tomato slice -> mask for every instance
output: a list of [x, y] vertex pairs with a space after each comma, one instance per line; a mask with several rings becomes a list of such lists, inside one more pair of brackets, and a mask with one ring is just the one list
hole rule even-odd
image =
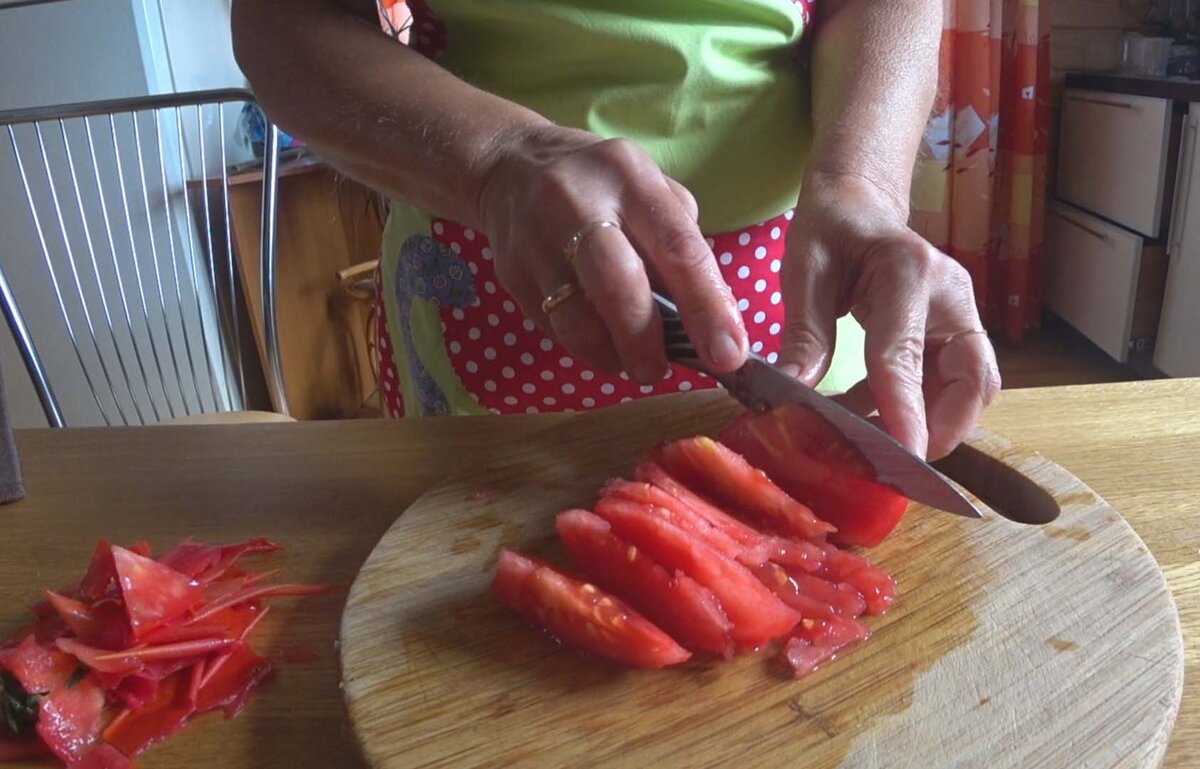
[[690, 490], [653, 461], [644, 461], [636, 467], [634, 475], [638, 480], [662, 490], [733, 539], [747, 548], [739, 560], [748, 565], [756, 565], [768, 560], [809, 571], [816, 571], [824, 560], [824, 549], [810, 542], [765, 534], [738, 520], [698, 494]]
[[817, 518], [810, 509], [783, 491], [761, 470], [753, 466], [744, 458], [727, 447], [707, 437], [699, 436], [669, 443], [657, 448], [652, 455], [663, 468], [689, 486], [719, 503], [729, 510], [740, 512], [773, 531], [802, 539], [821, 538], [835, 530], [834, 526]]
[[800, 615], [780, 601], [771, 591], [761, 584], [744, 565], [724, 556], [701, 538], [674, 525], [641, 505], [615, 498], [603, 498], [597, 505], [596, 514], [608, 521], [617, 536], [644, 551], [654, 560], [668, 569], [681, 571], [712, 591], [733, 624], [730, 635], [739, 646], [753, 648], [761, 645], [787, 632], [799, 621]]
[[114, 747], [102, 742], [80, 759], [72, 764], [68, 769], [131, 769], [132, 763], [129, 758]]
[[865, 612], [870, 615], [882, 615], [894, 603], [897, 591], [895, 580], [884, 571], [859, 555], [838, 549], [832, 545], [825, 544], [825, 562], [816, 574], [828, 580], [847, 583], [853, 587], [862, 595], [866, 603]]
[[571, 559], [580, 571], [601, 587], [624, 599], [686, 647], [694, 651], [705, 651], [731, 657], [734, 649], [729, 633], [732, 626], [712, 592], [681, 572], [672, 575], [644, 553], [616, 536], [607, 522], [587, 510], [572, 510], [558, 514], [556, 521], [556, 529]]
[[[602, 496], [622, 499], [635, 503], [656, 514], [660, 515], [673, 524], [700, 537], [726, 557], [738, 559], [748, 558], [754, 562], [756, 554], [745, 545], [740, 543], [691, 508], [663, 490], [648, 483], [627, 481], [622, 479], [612, 479], [606, 483], [602, 490]], [[758, 553], [757, 558], [759, 563], [766, 559], [765, 554]]]
[[847, 647], [870, 637], [870, 627], [852, 618], [840, 616], [821, 619], [805, 618], [784, 647], [783, 659], [792, 668], [793, 674], [797, 678], [812, 672], [837, 657], [841, 651]]
[[134, 639], [139, 639], [149, 632], [182, 615], [204, 599], [203, 590], [187, 576], [168, 567], [118, 546], [111, 546], [112, 559]]
[[874, 481], [874, 471], [865, 458], [819, 415], [799, 405], [789, 405], [758, 415], [743, 415], [720, 432], [719, 439], [765, 473], [785, 491], [809, 504], [818, 516], [837, 527], [834, 541], [871, 547], [879, 544], [899, 524], [909, 501], [895, 490]]
[[590, 584], [572, 578], [547, 565], [540, 564], [519, 553], [504, 548], [500, 555], [492, 590], [509, 606], [562, 641], [594, 655], [635, 667], [660, 668], [686, 661], [691, 655], [673, 639], [626, 603]]
[[236, 639], [218, 637], [198, 639], [154, 646], [140, 646], [121, 651], [109, 651], [87, 646], [73, 639], [59, 639], [55, 642], [59, 649], [72, 655], [93, 670], [113, 674], [128, 673], [140, 670], [148, 663], [187, 659], [225, 650], [237, 643]]
[[196, 712], [201, 713], [220, 708], [225, 708], [227, 717], [233, 718], [245, 705], [251, 691], [260, 685], [271, 673], [273, 669], [270, 662], [257, 654], [245, 644], [239, 644], [234, 649], [211, 663], [208, 669], [201, 677], [194, 698]]
[[281, 550], [281, 546], [266, 538], [255, 538], [244, 542], [221, 546], [206, 545], [189, 540], [184, 541], [160, 558], [159, 562], [194, 579], [208, 581], [221, 577], [242, 556], [252, 553], [265, 553]]
[[0, 670], [9, 672], [26, 691], [31, 694], [48, 693], [64, 685], [71, 677], [78, 666], [74, 658], [54, 648], [48, 648], [37, 643], [33, 636], [29, 635], [19, 645], [0, 657]]
[[69, 763], [82, 759], [97, 741], [102, 727], [105, 702], [104, 690], [92, 675], [88, 675], [70, 685], [65, 683], [40, 702], [36, 731], [48, 748], [64, 762]]
[[190, 671], [182, 670], [165, 679], [160, 683], [153, 700], [142, 709], [122, 711], [103, 732], [104, 740], [125, 755], [132, 758], [144, 750], [151, 744], [181, 729], [194, 711], [193, 706], [187, 702], [186, 692], [190, 677]]
[[784, 568], [774, 563], [766, 563], [752, 569], [756, 577], [765, 585], [771, 589], [780, 600], [799, 612], [805, 618], [822, 618], [838, 616], [838, 612], [835, 607], [802, 592], [796, 582]]

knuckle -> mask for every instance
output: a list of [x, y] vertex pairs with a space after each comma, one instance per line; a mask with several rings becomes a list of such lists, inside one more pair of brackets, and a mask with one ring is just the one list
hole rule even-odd
[[638, 169], [644, 166], [648, 158], [635, 142], [622, 138], [614, 138], [602, 142], [596, 145], [598, 153], [607, 160], [619, 168], [630, 170]]
[[886, 369], [890, 371], [907, 383], [920, 383], [923, 369], [924, 349], [924, 344], [922, 339], [914, 335], [905, 335], [896, 340], [884, 353], [881, 361]]
[[706, 271], [712, 260], [711, 253], [697, 232], [679, 227], [668, 226], [660, 229], [656, 240], [654, 257], [660, 269], [682, 271], [688, 273]]

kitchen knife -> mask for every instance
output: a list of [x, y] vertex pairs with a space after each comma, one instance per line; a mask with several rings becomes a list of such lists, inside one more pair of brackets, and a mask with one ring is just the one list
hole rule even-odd
[[728, 374], [714, 374], [704, 368], [683, 327], [674, 302], [655, 292], [654, 298], [663, 320], [667, 354], [671, 360], [711, 376], [751, 411], [758, 412], [793, 403], [807, 407], [821, 416], [855, 446], [874, 470], [876, 481], [893, 488], [909, 499], [938, 509], [968, 518], [982, 518], [980, 511], [928, 463], [911, 453], [887, 433], [830, 398], [787, 375], [752, 352], [742, 367]]

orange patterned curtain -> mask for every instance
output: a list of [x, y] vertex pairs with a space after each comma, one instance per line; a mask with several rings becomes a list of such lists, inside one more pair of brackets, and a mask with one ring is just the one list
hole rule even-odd
[[1012, 342], [1019, 342], [1026, 330], [1039, 326], [1041, 310], [1041, 271], [1049, 102], [1049, 0], [946, 0], [937, 98], [918, 159], [912, 195], [913, 225], [925, 238], [963, 264], [972, 275], [981, 314], [987, 327]]

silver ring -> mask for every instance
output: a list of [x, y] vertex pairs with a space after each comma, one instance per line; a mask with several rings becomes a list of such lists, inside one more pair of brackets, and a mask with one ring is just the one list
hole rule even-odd
[[612, 228], [621, 229], [619, 224], [609, 220], [594, 220], [584, 225], [575, 233], [571, 237], [564, 248], [564, 254], [569, 264], [573, 267], [579, 255], [579, 250], [586, 238], [598, 230], [604, 228]]

